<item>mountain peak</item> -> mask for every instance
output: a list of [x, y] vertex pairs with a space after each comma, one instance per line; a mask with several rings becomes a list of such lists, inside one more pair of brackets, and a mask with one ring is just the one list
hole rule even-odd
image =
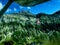
[[60, 10], [54, 13], [55, 14], [60, 14]]
[[40, 18], [41, 16], [45, 16], [49, 14], [42, 13], [38, 13], [36, 16], [36, 18]]
[[30, 11], [26, 10], [21, 10], [19, 13], [22, 15], [32, 15], [32, 13]]

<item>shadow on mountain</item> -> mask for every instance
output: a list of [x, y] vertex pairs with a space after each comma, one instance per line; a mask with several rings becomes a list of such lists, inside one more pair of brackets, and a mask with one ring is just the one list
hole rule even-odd
[[35, 17], [40, 19], [41, 25], [42, 30], [53, 30], [60, 31], [60, 11], [58, 11], [53, 14], [48, 15], [50, 14], [48, 14], [40, 13], [36, 15], [37, 16]]

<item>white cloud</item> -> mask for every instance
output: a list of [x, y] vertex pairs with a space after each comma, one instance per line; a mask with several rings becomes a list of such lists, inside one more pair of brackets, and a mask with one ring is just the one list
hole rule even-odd
[[22, 6], [20, 6], [20, 8], [25, 8]]
[[26, 7], [29, 9], [31, 9], [31, 7]]
[[17, 11], [16, 7], [15, 9], [14, 7], [14, 11]]
[[3, 7], [3, 6], [1, 2], [0, 3], [0, 11]]
[[13, 10], [9, 9], [5, 12], [11, 12]]

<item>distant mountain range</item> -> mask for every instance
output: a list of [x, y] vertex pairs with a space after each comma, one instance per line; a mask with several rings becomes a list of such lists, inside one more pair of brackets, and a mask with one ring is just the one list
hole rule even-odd
[[[43, 21], [43, 22], [48, 22], [49, 21], [49, 23], [55, 22], [56, 23], [58, 21], [60, 23], [60, 11], [55, 12], [54, 14], [45, 14], [45, 13], [39, 13], [40, 14], [34, 15], [34, 14], [32, 14], [30, 11], [27, 10], [22, 10], [22, 11], [20, 11], [19, 13], [6, 14], [3, 17], [7, 17], [7, 18], [10, 17], [10, 18], [14, 18], [15, 17], [15, 18], [19, 18], [20, 19], [23, 18], [23, 20], [29, 19], [28, 20], [34, 20], [35, 17], [35, 21], [37, 18], [39, 18], [41, 22]], [[3, 19], [3, 18], [2, 18]], [[59, 20], [59, 21], [58, 20]]]
[[[2, 19], [4, 23], [5, 21], [7, 23], [12, 21], [12, 22], [16, 21], [17, 22], [29, 20], [31, 21], [35, 21], [36, 20], [35, 15], [28, 11], [24, 10], [23, 10], [18, 13], [6, 14], [3, 15], [0, 21], [1, 23]], [[35, 18], [35, 19], [34, 20], [34, 18]]]
[[40, 13], [35, 16], [38, 18], [42, 16], [47, 16], [56, 17], [60, 17], [60, 10], [52, 14], [50, 14]]
[[45, 23], [48, 19], [49, 22], [50, 20], [52, 24], [52, 22], [58, 23], [59, 22], [60, 24], [60, 11], [58, 11], [53, 14], [48, 14], [40, 13], [36, 15], [36, 18], [39, 18], [41, 21], [41, 19], [45, 20]]
[[[23, 25], [25, 25], [26, 21], [29, 21], [32, 25], [35, 25], [38, 17], [40, 19], [41, 27], [42, 29], [40, 30], [46, 30], [47, 29], [54, 30], [58, 30], [59, 29], [60, 31], [60, 11], [58, 11], [53, 14], [48, 14], [40, 13], [36, 15], [35, 15], [28, 11], [24, 10], [18, 13], [8, 14], [3, 15], [0, 21], [1, 24], [4, 23], [2, 24], [7, 23], [7, 24], [11, 22], [19, 23]], [[32, 23], [33, 23], [34, 24], [32, 24]]]
[[29, 17], [30, 16], [34, 17], [39, 18], [42, 16], [47, 16], [50, 17], [48, 16], [55, 17], [60, 17], [60, 10], [52, 14], [48, 14], [42, 13], [34, 14], [27, 10], [21, 10], [21, 11], [17, 13], [5, 14], [8, 15], [23, 15]]
[[36, 18], [39, 18], [42, 26], [42, 28], [41, 26], [42, 30], [50, 29], [51, 30], [59, 30], [60, 32], [60, 11], [58, 11], [53, 14], [48, 14], [40, 13], [36, 15]]

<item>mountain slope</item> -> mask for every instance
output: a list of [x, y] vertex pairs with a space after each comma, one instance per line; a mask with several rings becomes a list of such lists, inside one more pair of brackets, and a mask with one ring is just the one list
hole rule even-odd
[[60, 32], [60, 11], [56, 12], [55, 13], [50, 15], [48, 14], [40, 13], [35, 16], [38, 18], [39, 18], [42, 25], [42, 30], [50, 29], [51, 30], [59, 30]]
[[[29, 13], [28, 14], [31, 14], [31, 15], [26, 16], [26, 14], [27, 12], [24, 12], [23, 14], [20, 14], [20, 13], [17, 14], [17, 13], [14, 13], [14, 14], [5, 14], [5, 15], [3, 15], [3, 17], [0, 19], [0, 43], [1, 45], [6, 45], [7, 43], [8, 45], [11, 44], [11, 45], [60, 45], [60, 22], [59, 22], [60, 20], [57, 20], [60, 19], [60, 18], [58, 18], [57, 17], [53, 15], [54, 16], [50, 15], [49, 17], [47, 14], [43, 14], [43, 13], [42, 14], [38, 14], [39, 15], [38, 17], [36, 17], [33, 14]], [[38, 20], [38, 17], [39, 17], [40, 20], [40, 24], [38, 24], [36, 23], [36, 20]], [[28, 17], [29, 16], [29, 18]], [[58, 14], [57, 14], [58, 15]], [[32, 15], [32, 16], [31, 16]], [[39, 16], [40, 16], [40, 17]]]

